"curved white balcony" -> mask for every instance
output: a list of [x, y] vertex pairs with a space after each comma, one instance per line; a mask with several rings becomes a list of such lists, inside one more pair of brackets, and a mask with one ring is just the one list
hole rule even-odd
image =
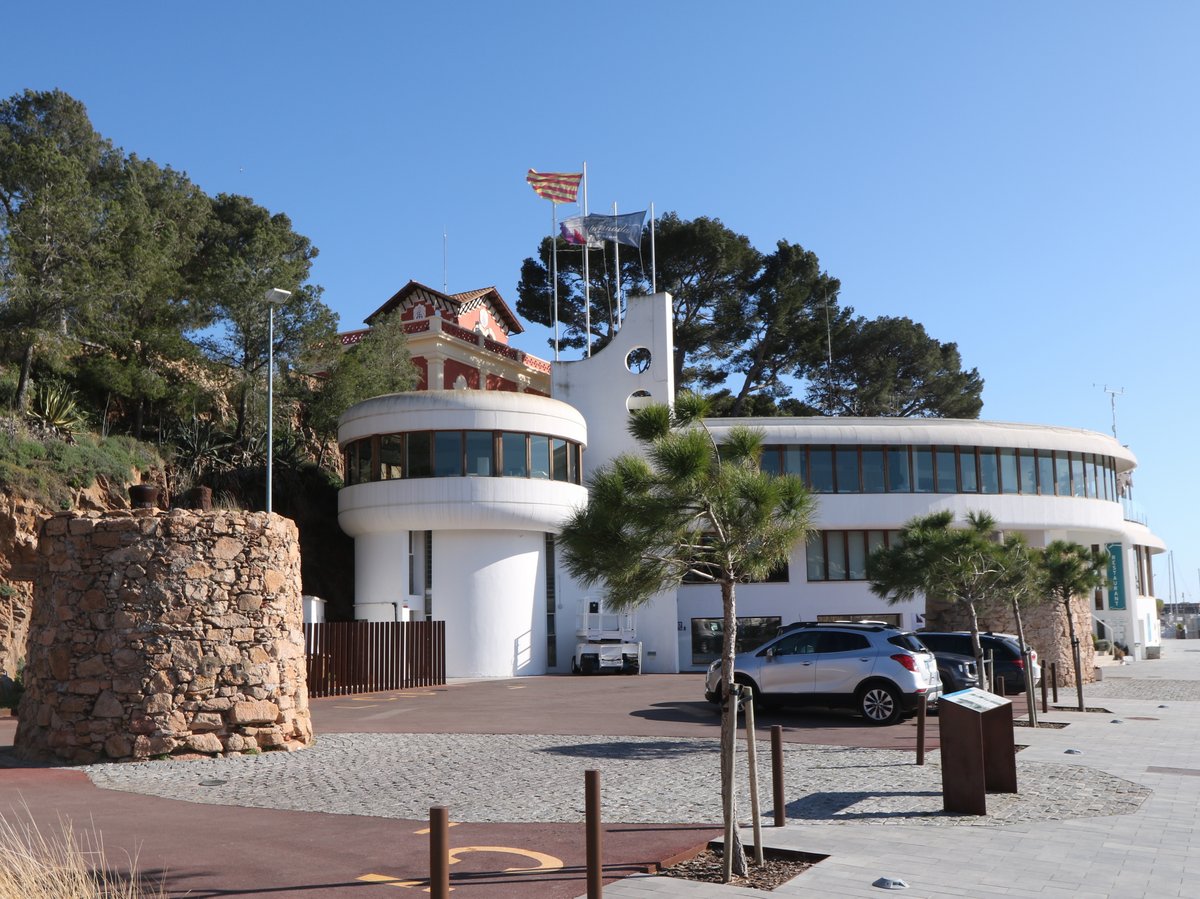
[[346, 533], [353, 536], [402, 530], [526, 530], [556, 532], [574, 510], [587, 504], [586, 487], [566, 482], [532, 478], [478, 477], [450, 477], [394, 480], [365, 483], [343, 488], [339, 493], [338, 523]]

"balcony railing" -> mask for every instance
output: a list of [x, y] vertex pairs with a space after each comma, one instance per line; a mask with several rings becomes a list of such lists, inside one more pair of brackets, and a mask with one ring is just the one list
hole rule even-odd
[[1131, 522], [1138, 523], [1148, 527], [1148, 516], [1140, 504], [1133, 500], [1122, 496], [1121, 501], [1124, 520]]
[[551, 369], [549, 362], [464, 328], [452, 322], [438, 318], [432, 318], [405, 323], [404, 331], [410, 335], [433, 331], [463, 342], [471, 344], [487, 352], [510, 359], [524, 365], [527, 369], [548, 375]]

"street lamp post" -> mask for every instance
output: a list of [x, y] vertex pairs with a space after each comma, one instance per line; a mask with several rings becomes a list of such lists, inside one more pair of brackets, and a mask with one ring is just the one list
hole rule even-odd
[[265, 296], [269, 309], [268, 370], [268, 408], [266, 466], [266, 513], [272, 513], [273, 455], [273, 385], [274, 377], [273, 354], [273, 323], [275, 306], [285, 303], [290, 297], [292, 292], [277, 288], [271, 288], [266, 291]]

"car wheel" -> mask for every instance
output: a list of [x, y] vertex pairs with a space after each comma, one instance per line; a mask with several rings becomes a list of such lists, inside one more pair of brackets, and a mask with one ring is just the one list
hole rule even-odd
[[883, 684], [871, 684], [859, 692], [858, 707], [861, 715], [872, 725], [890, 725], [899, 720], [902, 713], [900, 695], [894, 688]]

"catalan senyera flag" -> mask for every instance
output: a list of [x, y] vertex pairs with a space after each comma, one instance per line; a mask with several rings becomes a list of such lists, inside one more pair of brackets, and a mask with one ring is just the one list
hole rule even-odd
[[581, 180], [583, 176], [582, 173], [539, 173], [531, 168], [526, 176], [526, 180], [538, 195], [555, 203], [571, 203], [576, 201]]

